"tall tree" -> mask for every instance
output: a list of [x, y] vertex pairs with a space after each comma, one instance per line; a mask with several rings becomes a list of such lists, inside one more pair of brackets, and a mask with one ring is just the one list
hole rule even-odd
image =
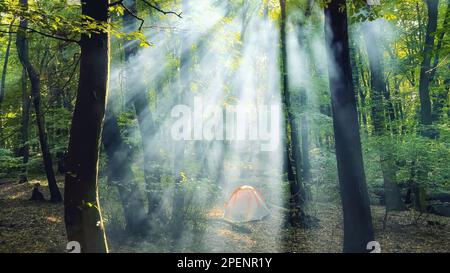
[[126, 225], [126, 230], [130, 235], [139, 234], [145, 234], [147, 226], [146, 224], [147, 220], [143, 199], [142, 198], [131, 167], [133, 152], [130, 145], [126, 144], [121, 134], [117, 119], [112, 109], [108, 105], [106, 113], [102, 134], [103, 142], [108, 159], [108, 179], [111, 185], [117, 186], [119, 195], [123, 208]]
[[305, 225], [304, 219], [306, 215], [304, 206], [306, 202], [306, 191], [303, 183], [302, 162], [302, 156], [298, 137], [299, 128], [291, 107], [291, 95], [289, 89], [289, 81], [287, 67], [287, 57], [286, 20], [286, 4], [285, 0], [280, 0], [281, 15], [280, 20], [280, 27], [281, 79], [282, 97], [284, 109], [286, 148], [285, 150], [286, 156], [287, 177], [290, 185], [290, 213], [289, 218], [291, 225]]
[[430, 73], [429, 73], [431, 61], [435, 38], [435, 33], [437, 29], [438, 13], [439, 0], [425, 0], [427, 6], [428, 20], [425, 38], [425, 42], [422, 55], [423, 58], [420, 69], [419, 88], [419, 93], [421, 105], [420, 112], [420, 121], [422, 125], [426, 126], [432, 124], [432, 118], [430, 93], [429, 89], [430, 81]]
[[[419, 86], [420, 108], [420, 124], [423, 126], [420, 129], [420, 134], [425, 137], [434, 138], [438, 136], [438, 132], [434, 129], [429, 127], [432, 123], [432, 112], [429, 85], [430, 87], [430, 67], [435, 41], [435, 34], [437, 29], [438, 13], [439, 0], [426, 0], [428, 18], [422, 55], [423, 58], [420, 69]], [[424, 168], [418, 168], [417, 175], [419, 182], [413, 183], [412, 188], [414, 195], [414, 206], [416, 210], [423, 211], [426, 209], [426, 205], [425, 201], [426, 197], [426, 187], [422, 183], [428, 180], [428, 171]]]
[[[11, 47], [13, 34], [12, 31], [12, 27], [14, 23], [15, 20], [13, 20], [10, 25], [9, 29], [8, 40], [5, 53], [3, 67], [1, 78], [0, 87], [0, 116], [1, 114], [1, 107], [4, 99], [5, 91], [6, 78]], [[0, 139], [4, 140], [3, 139], [2, 130], [0, 133]], [[2, 128], [2, 121], [0, 117], [0, 128]], [[2, 144], [1, 142], [0, 145]]]
[[[309, 134], [309, 123], [308, 116], [306, 110], [308, 107], [308, 93], [306, 87], [302, 86], [299, 93], [299, 104], [303, 111], [300, 120], [301, 142], [302, 158], [302, 162], [303, 178], [305, 182], [305, 185], [311, 182], [311, 169], [309, 151], [310, 147]], [[297, 29], [298, 39], [300, 46], [306, 50], [306, 58], [305, 63], [307, 63], [306, 67], [311, 70], [311, 60], [307, 57], [312, 55], [310, 48], [306, 35], [306, 28], [310, 19], [312, 8], [313, 8], [314, 0], [308, 0], [305, 7], [304, 18], [302, 18], [298, 24]]]
[[[131, 98], [130, 102], [134, 108], [139, 127], [144, 160], [143, 168], [144, 172], [144, 178], [146, 190], [146, 195], [148, 203], [148, 214], [156, 221], [156, 215], [160, 211], [161, 193], [161, 187], [160, 183], [161, 175], [159, 170], [157, 170], [156, 158], [158, 157], [158, 150], [153, 148], [149, 140], [153, 138], [157, 131], [157, 125], [150, 107], [146, 87], [143, 81], [135, 78], [140, 73], [133, 68], [132, 58], [138, 54], [139, 45], [138, 41], [128, 40], [124, 42], [124, 56], [126, 64], [126, 71], [125, 86]], [[123, 27], [127, 33], [136, 31], [138, 28], [136, 16], [138, 13], [136, 0], [128, 0], [123, 3], [127, 8], [127, 12], [124, 13], [123, 20]], [[151, 222], [156, 223], [155, 221]]]
[[[119, 127], [116, 115], [114, 112], [110, 101], [107, 108], [103, 131], [103, 142], [108, 159], [108, 176], [109, 182], [117, 187], [124, 212], [126, 223], [126, 229], [129, 234], [138, 234], [145, 235], [148, 230], [147, 220], [144, 203], [142, 198], [132, 170], [133, 148], [126, 144]], [[135, 84], [136, 82], [131, 79], [133, 72], [131, 69], [130, 58], [136, 54], [137, 48], [137, 41], [131, 40], [124, 41], [125, 71], [127, 75], [125, 80], [126, 90], [131, 93], [131, 99], [137, 112], [141, 114], [148, 103], [144, 88]], [[124, 3], [128, 11], [124, 13], [123, 20], [124, 29], [127, 33], [135, 31], [137, 27], [133, 15], [137, 14], [136, 0], [131, 0]], [[149, 181], [148, 167], [146, 166], [150, 163], [147, 157], [147, 149], [144, 149], [144, 162], [145, 181]], [[142, 135], [142, 139], [143, 147], [147, 148], [146, 135]], [[138, 118], [140, 128], [143, 128], [143, 119], [152, 117]], [[150, 209], [154, 204], [154, 200], [149, 198], [148, 201]], [[148, 187], [148, 182], [146, 190], [152, 193], [152, 189]], [[141, 134], [143, 134], [145, 130], [141, 130]], [[137, 93], [137, 97], [133, 96]], [[149, 197], [153, 195], [148, 194]]]
[[336, 155], [341, 197], [344, 219], [344, 252], [367, 252], [367, 243], [374, 240], [374, 236], [363, 162], [355, 97], [352, 82], [352, 72], [350, 64], [349, 48], [348, 25], [345, 0], [334, 0], [325, 7], [325, 38], [328, 52], [329, 82], [331, 94]]
[[292, 97], [289, 88], [289, 80], [287, 47], [286, 26], [286, 0], [280, 0], [281, 15], [280, 20], [280, 60], [281, 82], [281, 93], [283, 105], [285, 144], [285, 155], [284, 170], [286, 170], [290, 191], [290, 198], [289, 202], [290, 206], [289, 221], [292, 226], [299, 226], [308, 228], [317, 225], [318, 219], [308, 214], [306, 208], [310, 195], [304, 181], [304, 167], [302, 151], [300, 142], [298, 121], [293, 114], [292, 103]]
[[[69, 241], [77, 241], [81, 244], [81, 252], [108, 252], [105, 234], [98, 198], [98, 165], [100, 141], [108, 87], [109, 67], [109, 35], [105, 30], [82, 35], [80, 43], [81, 51], [79, 83], [76, 102], [71, 126], [65, 180], [65, 223]], [[108, 0], [82, 0], [82, 15], [105, 25], [108, 21]]]
[[[447, 0], [447, 6], [442, 28], [439, 34], [438, 41], [436, 48], [436, 52], [434, 58], [433, 66], [430, 73], [430, 81], [436, 80], [435, 74], [438, 69], [440, 65], [440, 51], [442, 47], [444, 41], [445, 35], [448, 31], [448, 26], [450, 19], [450, 0]], [[433, 122], [438, 121], [441, 117], [443, 113], [443, 109], [448, 98], [449, 89], [446, 83], [445, 87], [440, 89], [437, 94], [435, 100], [432, 105], [432, 118]], [[445, 78], [444, 83], [445, 83], [449, 80]], [[447, 70], [449, 67], [447, 64]]]
[[20, 180], [21, 182], [25, 182], [28, 180], [27, 175], [27, 166], [29, 159], [29, 130], [30, 108], [30, 97], [27, 90], [27, 77], [25, 67], [22, 70], [21, 82], [22, 96], [22, 108], [21, 139], [21, 146], [20, 153], [22, 157], [23, 169]]
[[[30, 80], [31, 88], [31, 97], [34, 105], [40, 145], [42, 153], [44, 165], [51, 197], [50, 198], [51, 202], [62, 202], [62, 197], [57, 184], [53, 168], [53, 164], [51, 154], [48, 146], [44, 115], [41, 108], [41, 86], [40, 77], [37, 71], [31, 62], [29, 56], [29, 47], [27, 34], [28, 20], [25, 18], [21, 18], [16, 38], [16, 44], [19, 60], [26, 71]], [[20, 0], [21, 7], [24, 11], [28, 10], [28, 0]]]
[[[382, 54], [376, 22], [365, 22], [362, 30], [369, 62], [370, 71], [371, 93], [370, 91], [372, 120], [374, 128], [374, 135], [380, 137], [387, 135], [387, 129], [385, 112], [390, 112], [390, 109], [385, 109], [388, 103], [383, 100], [383, 95], [387, 92], [386, 87], [386, 82], [384, 72], [384, 65], [382, 59]], [[379, 152], [381, 168], [383, 175], [385, 199], [385, 205], [387, 210], [404, 210], [405, 206], [401, 198], [400, 191], [395, 178], [396, 174], [395, 171], [393, 158], [388, 143], [380, 143], [378, 148]]]

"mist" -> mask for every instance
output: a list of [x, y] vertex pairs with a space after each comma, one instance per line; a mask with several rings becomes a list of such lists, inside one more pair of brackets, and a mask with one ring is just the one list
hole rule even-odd
[[[160, 195], [161, 199], [156, 218], [151, 219], [151, 235], [135, 244], [133, 252], [192, 251], [220, 252], [235, 251], [227, 239], [227, 224], [221, 220], [230, 197], [237, 188], [246, 185], [254, 187], [261, 193], [270, 211], [270, 216], [264, 219], [269, 229], [263, 246], [257, 242], [249, 243], [252, 251], [283, 251], [282, 229], [286, 224], [284, 219], [289, 206], [289, 185], [283, 170], [286, 150], [283, 140], [285, 128], [281, 91], [279, 22], [271, 18], [266, 5], [259, 1], [247, 1], [238, 9], [211, 0], [202, 0], [191, 6], [183, 7], [183, 19], [166, 16], [155, 19], [151, 16], [145, 19], [153, 25], [144, 32], [153, 45], [141, 49], [125, 63], [121, 61], [112, 65], [109, 107], [113, 107], [115, 112], [133, 112], [131, 103], [139, 92], [145, 92], [151, 103], [131, 125], [127, 124], [122, 127], [137, 152], [133, 164], [135, 169], [145, 166], [152, 170], [160, 168], [160, 177], [153, 178], [161, 183]], [[314, 6], [311, 16], [318, 22], [308, 22], [300, 9], [287, 19], [288, 68], [294, 108], [301, 110], [295, 112], [296, 119], [309, 124], [306, 135], [332, 135], [331, 117], [320, 108], [320, 100], [329, 99], [327, 83], [327, 64], [323, 33], [322, 10]], [[312, 177], [308, 184], [316, 200], [328, 200], [319, 184], [337, 177], [322, 177], [322, 168], [336, 165], [331, 147], [324, 151], [315, 146], [318, 141], [312, 140], [310, 145], [311, 169]], [[120, 203], [112, 198], [104, 199], [106, 229], [120, 237]], [[142, 196], [146, 195], [145, 173], [138, 178]], [[152, 123], [151, 130], [141, 131], [137, 120]], [[300, 90], [306, 91], [306, 103], [300, 104]], [[308, 208], [313, 215], [317, 213], [312, 205]], [[298, 27], [298, 21], [306, 21], [302, 28]], [[271, 10], [280, 8], [272, 5]]]

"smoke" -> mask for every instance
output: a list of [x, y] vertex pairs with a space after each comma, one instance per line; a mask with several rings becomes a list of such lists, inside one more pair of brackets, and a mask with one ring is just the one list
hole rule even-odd
[[[225, 241], [211, 235], [223, 225], [218, 219], [209, 217], [215, 211], [223, 211], [224, 204], [236, 188], [243, 185], [250, 185], [261, 191], [269, 206], [288, 206], [287, 184], [283, 174], [284, 147], [281, 139], [285, 132], [281, 101], [279, 53], [279, 24], [264, 12], [263, 1], [247, 1], [238, 8], [225, 1], [201, 0], [185, 9], [182, 19], [154, 14], [145, 20], [152, 23], [152, 28], [145, 28], [145, 34], [153, 45], [140, 50], [125, 63], [121, 61], [113, 62], [111, 74], [109, 107], [113, 107], [116, 114], [133, 112], [133, 104], [143, 92], [149, 102], [134, 120], [129, 117], [122, 126], [138, 152], [133, 163], [133, 170], [139, 174], [143, 198], [148, 194], [144, 181], [143, 169], [152, 170], [153, 184], [160, 184], [161, 205], [158, 209], [158, 217], [153, 217], [149, 221], [161, 223], [149, 225], [153, 233], [169, 239], [174, 223], [180, 223], [181, 234], [179, 238], [156, 243], [151, 247], [146, 243], [138, 251], [183, 251], [191, 249], [210, 251], [208, 239], [216, 240], [213, 251], [231, 251]], [[310, 124], [308, 135], [323, 134], [323, 125], [315, 124], [324, 118], [320, 112], [321, 102], [327, 96], [325, 51], [321, 20], [320, 9], [313, 9], [314, 23], [305, 23], [299, 30], [298, 23], [301, 12], [293, 13], [288, 23], [288, 60], [290, 84], [293, 96], [297, 98], [293, 105], [297, 117], [306, 116]], [[273, 235], [269, 243], [281, 247], [280, 235], [282, 221], [271, 226]], [[307, 103], [302, 106], [298, 103], [299, 91], [302, 87], [307, 92]], [[117, 60], [121, 59], [123, 47], [119, 46], [113, 56]], [[320, 163], [311, 167], [320, 173]], [[183, 194], [176, 196], [177, 187], [181, 187]], [[313, 152], [316, 141], [312, 141], [310, 147]], [[312, 163], [319, 159], [312, 153]], [[273, 214], [280, 213], [278, 209], [272, 209]], [[270, 6], [274, 11], [280, 7]], [[176, 207], [179, 200], [183, 206]], [[325, 127], [331, 127], [330, 121]], [[173, 219], [182, 215], [182, 219]]]

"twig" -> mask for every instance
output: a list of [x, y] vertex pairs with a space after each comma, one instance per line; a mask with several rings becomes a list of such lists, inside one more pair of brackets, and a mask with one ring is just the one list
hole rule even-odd
[[426, 73], [430, 73], [434, 70], [435, 70], [441, 66], [445, 64], [445, 62], [448, 57], [448, 55], [446, 55], [442, 61], [432, 68], [426, 71]]
[[[20, 28], [27, 30], [28, 30], [29, 33], [36, 33], [46, 37], [55, 39], [63, 41], [76, 43], [79, 44], [80, 42], [80, 41], [68, 38], [60, 37], [61, 36], [56, 36], [42, 32], [38, 30], [23, 26], [17, 25], [14, 26]], [[1, 33], [8, 33], [17, 34], [17, 31], [10, 31], [0, 30]]]
[[183, 13], [181, 12], [177, 13], [173, 11], [166, 11], [162, 9], [156, 5], [153, 4], [146, 0], [142, 0], [143, 2], [152, 8], [156, 10], [165, 15], [170, 14], [176, 15], [177, 17], [182, 18], [181, 14]]
[[122, 3], [119, 3], [119, 5], [123, 7], [128, 14], [129, 14], [136, 19], [140, 21], [141, 21], [140, 25], [138, 29], [140, 32], [142, 28], [144, 23], [145, 23], [145, 20], [139, 17], [132, 11]]
[[81, 55], [80, 55], [77, 60], [72, 71], [71, 75], [70, 75], [68, 80], [65, 83], [61, 90], [61, 92], [64, 92], [65, 89], [71, 81], [73, 77], [74, 76], [81, 59]]

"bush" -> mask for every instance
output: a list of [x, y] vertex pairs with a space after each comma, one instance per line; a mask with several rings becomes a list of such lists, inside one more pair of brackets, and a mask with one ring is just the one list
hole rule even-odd
[[1, 149], [0, 147], [0, 178], [8, 177], [13, 175], [17, 177], [17, 173], [19, 173], [23, 166], [21, 157], [16, 157], [11, 150], [7, 149]]

